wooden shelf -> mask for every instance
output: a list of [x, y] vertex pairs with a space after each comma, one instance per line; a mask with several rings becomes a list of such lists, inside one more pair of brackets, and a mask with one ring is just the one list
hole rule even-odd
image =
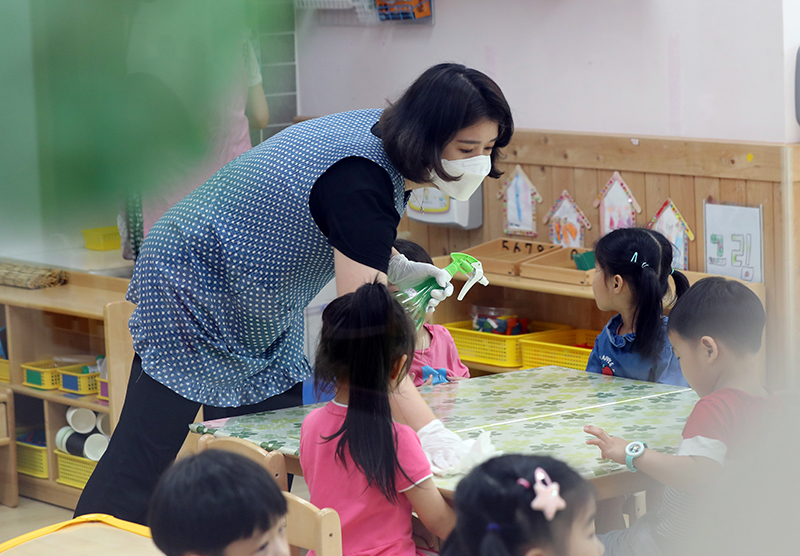
[[16, 393], [60, 404], [90, 409], [97, 412], [104, 413], [111, 413], [108, 404], [100, 404], [96, 395], [91, 395], [72, 397], [74, 395], [57, 390], [42, 390], [22, 385], [10, 385], [12, 389]]
[[124, 292], [103, 290], [72, 284], [58, 286], [37, 290], [30, 290], [6, 286], [0, 286], [0, 304], [41, 310], [98, 320], [102, 320], [105, 306], [110, 303], [124, 300]]
[[[588, 299], [594, 299], [593, 291], [591, 285], [583, 286], [563, 283], [490, 273], [486, 273], [485, 276], [489, 281], [489, 285], [494, 286], [511, 288], [519, 290], [534, 291], [549, 294]], [[446, 266], [451, 261], [449, 256], [434, 258], [434, 265], [441, 267]], [[466, 278], [460, 272], [452, 279], [460, 281], [466, 281]]]
[[63, 507], [71, 509], [75, 508], [80, 497], [82, 490], [58, 483], [53, 479], [46, 479], [38, 478], [23, 474], [19, 474], [18, 477], [20, 495], [35, 499]]
[[504, 367], [462, 360], [463, 364], [467, 366], [472, 371], [478, 371], [484, 373], [495, 374], [511, 372], [521, 370], [523, 367]]

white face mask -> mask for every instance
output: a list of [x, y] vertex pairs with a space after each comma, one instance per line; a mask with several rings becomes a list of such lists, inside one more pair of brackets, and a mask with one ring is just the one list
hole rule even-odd
[[470, 158], [451, 161], [446, 159], [442, 159], [442, 165], [445, 172], [454, 177], [461, 177], [456, 181], [445, 181], [432, 170], [431, 175], [431, 182], [439, 188], [442, 192], [459, 201], [467, 201], [488, 175], [492, 168], [491, 157], [487, 155], [480, 155]]

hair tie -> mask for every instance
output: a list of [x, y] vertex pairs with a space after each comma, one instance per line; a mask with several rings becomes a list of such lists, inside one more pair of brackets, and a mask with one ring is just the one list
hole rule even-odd
[[497, 523], [488, 523], [486, 527], [487, 532], [490, 531], [497, 531], [499, 532], [501, 528], [500, 527]]
[[649, 266], [647, 262], [643, 262], [641, 265], [641, 268], [644, 269], [644, 268]]
[[[560, 488], [559, 483], [552, 481], [546, 471], [542, 467], [537, 467], [534, 473], [535, 481], [533, 488], [535, 496], [531, 503], [531, 509], [542, 511], [547, 521], [552, 521], [558, 511], [566, 508], [566, 502], [560, 495]], [[530, 482], [523, 478], [519, 478], [516, 483], [526, 488], [530, 488]]]

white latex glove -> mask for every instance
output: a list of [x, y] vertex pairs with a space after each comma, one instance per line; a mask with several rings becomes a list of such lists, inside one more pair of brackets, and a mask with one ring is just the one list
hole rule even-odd
[[423, 450], [428, 458], [433, 472], [441, 475], [445, 470], [457, 466], [463, 456], [467, 454], [469, 448], [459, 436], [445, 428], [442, 422], [437, 419], [432, 421], [417, 431]]
[[429, 277], [434, 277], [441, 289], [435, 290], [431, 293], [431, 299], [426, 310], [431, 313], [438, 304], [453, 293], [450, 273], [431, 264], [410, 261], [401, 253], [390, 258], [387, 276], [388, 281], [403, 290], [416, 286]]

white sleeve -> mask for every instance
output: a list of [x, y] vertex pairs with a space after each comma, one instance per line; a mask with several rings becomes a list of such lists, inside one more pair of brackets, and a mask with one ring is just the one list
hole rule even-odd
[[700, 456], [709, 458], [724, 466], [727, 449], [726, 444], [719, 440], [700, 436], [696, 436], [691, 438], [681, 440], [677, 455], [682, 456]]
[[256, 54], [251, 40], [246, 40], [245, 51], [245, 64], [248, 82], [248, 87], [252, 87], [262, 82], [262, 77]]

